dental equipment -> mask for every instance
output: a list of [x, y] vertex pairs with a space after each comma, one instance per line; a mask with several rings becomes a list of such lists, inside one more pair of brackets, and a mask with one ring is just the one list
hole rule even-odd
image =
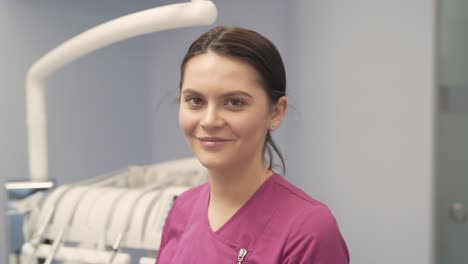
[[[191, 158], [147, 166], [138, 167], [134, 166], [125, 171], [121, 171], [113, 176], [100, 177], [100, 181], [86, 184], [62, 185], [52, 192], [45, 201], [39, 220], [38, 231], [32, 239], [23, 245], [21, 258], [26, 263], [34, 263], [33, 259], [46, 258], [46, 264], [54, 260], [74, 261], [81, 263], [119, 263], [126, 264], [130, 257], [124, 253], [119, 252], [119, 248], [132, 248], [153, 251], [158, 249], [163, 224], [174, 199], [180, 194], [192, 186], [200, 184], [207, 180], [206, 170], [195, 158]], [[65, 245], [65, 242], [79, 243], [80, 248], [73, 248]], [[54, 240], [52, 246], [41, 241]], [[106, 251], [106, 247], [111, 247], [112, 251]]]
[[[122, 172], [80, 183], [60, 186], [49, 195], [43, 205], [38, 217], [32, 218], [26, 224], [32, 231], [26, 234], [27, 242], [23, 245], [21, 259], [27, 263], [35, 263], [36, 258], [45, 258], [47, 263], [57, 260], [91, 263], [129, 263], [130, 255], [117, 251], [122, 247], [158, 250], [162, 225], [174, 199], [181, 193], [190, 187], [206, 181], [206, 173], [201, 165], [193, 158], [145, 167], [134, 167]], [[48, 77], [64, 66], [91, 52], [129, 38], [163, 30], [213, 24], [218, 14], [215, 5], [209, 0], [193, 0], [188, 3], [175, 4], [146, 10], [118, 18], [86, 31], [67, 41], [44, 56], [32, 65], [27, 74], [26, 84], [29, 172], [32, 181], [41, 182], [48, 180], [48, 160], [44, 84]], [[63, 242], [75, 242], [87, 248], [75, 248], [67, 246]], [[136, 182], [150, 185], [146, 188], [129, 186]], [[53, 240], [53, 244], [42, 243], [46, 240]], [[122, 208], [132, 209], [130, 215], [127, 210], [118, 210]], [[114, 251], [105, 251], [110, 245]], [[120, 219], [125, 219], [123, 226]]]
[[28, 72], [26, 80], [26, 86], [28, 142], [29, 168], [31, 179], [36, 181], [48, 179], [48, 158], [46, 135], [46, 120], [44, 90], [44, 84], [48, 77], [64, 66], [79, 58], [96, 50], [126, 39], [150, 33], [171, 29], [212, 24], [216, 19], [217, 11], [213, 2], [206, 0], [192, 0], [192, 2], [169, 5], [147, 10], [124, 16], [100, 25], [78, 35], [54, 49], [32, 65]]

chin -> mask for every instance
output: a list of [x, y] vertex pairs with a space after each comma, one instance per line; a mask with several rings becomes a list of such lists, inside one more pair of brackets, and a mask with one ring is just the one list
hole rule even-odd
[[197, 156], [197, 157], [199, 161], [205, 168], [210, 169], [220, 169], [230, 167], [230, 165], [231, 163], [224, 159], [217, 157], [203, 157]]
[[226, 164], [222, 162], [213, 161], [211, 160], [207, 160], [199, 159], [200, 162], [205, 168], [210, 169], [217, 169], [226, 167]]

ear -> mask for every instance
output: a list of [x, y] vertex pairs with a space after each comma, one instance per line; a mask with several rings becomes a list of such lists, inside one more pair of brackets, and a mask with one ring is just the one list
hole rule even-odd
[[281, 96], [277, 101], [272, 107], [271, 112], [270, 129], [273, 130], [279, 127], [285, 115], [287, 109], [288, 103], [286, 96]]

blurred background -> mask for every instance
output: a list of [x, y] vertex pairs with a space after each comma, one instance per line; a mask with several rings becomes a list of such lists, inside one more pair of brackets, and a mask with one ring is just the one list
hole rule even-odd
[[[463, 0], [357, 0], [353, 1], [319, 0], [214, 0], [219, 12], [216, 25], [238, 25], [258, 31], [273, 41], [281, 52], [286, 65], [290, 105], [286, 120], [274, 136], [286, 160], [286, 178], [332, 209], [349, 248], [352, 263], [462, 264], [468, 262], [468, 224], [466, 219], [468, 200], [468, 35], [468, 2]], [[180, 64], [189, 44], [210, 26], [166, 31], [131, 39], [97, 51], [69, 65], [50, 78], [45, 89], [48, 123], [49, 171], [58, 184], [75, 182], [134, 164], [143, 165], [191, 156], [178, 125], [177, 98]], [[99, 24], [126, 14], [179, 1], [145, 0], [120, 1], [58, 0], [0, 0], [0, 177], [3, 182], [28, 179], [27, 140], [25, 117], [25, 78], [28, 68], [44, 54], [73, 36]], [[0, 224], [0, 263], [9, 251], [8, 218], [1, 209]], [[1, 194], [1, 205], [5, 209], [6, 195]]]

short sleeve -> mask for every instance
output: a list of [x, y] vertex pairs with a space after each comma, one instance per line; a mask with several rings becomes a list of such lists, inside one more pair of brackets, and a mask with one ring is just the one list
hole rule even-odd
[[349, 264], [349, 253], [345, 242], [339, 230], [336, 220], [328, 208], [323, 205], [317, 205], [312, 208], [304, 212], [294, 223], [287, 240], [283, 254], [283, 263], [296, 264]]
[[158, 252], [162, 251], [162, 249], [166, 246], [168, 238], [168, 230], [170, 229], [171, 219], [174, 213], [175, 209], [174, 203], [170, 210], [163, 226], [162, 234], [160, 244], [160, 248], [159, 246]]
[[182, 211], [179, 207], [179, 197], [174, 202], [169, 212], [164, 224], [161, 239], [160, 246], [158, 250], [157, 259], [157, 264], [162, 254], [168, 245], [169, 242], [177, 242], [184, 230], [187, 219], [186, 215]]

